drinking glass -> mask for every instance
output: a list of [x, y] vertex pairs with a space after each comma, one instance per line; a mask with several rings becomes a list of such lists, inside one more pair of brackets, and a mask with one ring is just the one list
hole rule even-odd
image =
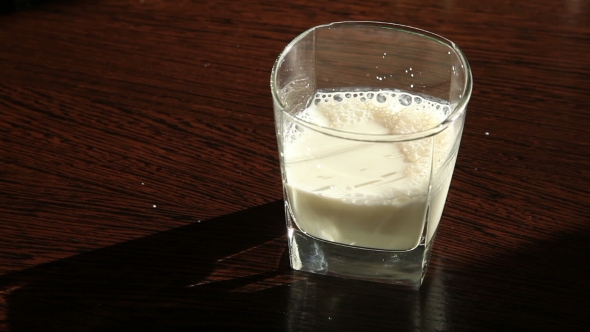
[[271, 73], [271, 86], [283, 184], [290, 262], [293, 269], [321, 274], [403, 285], [419, 288], [423, 281], [430, 253], [449, 189], [461, 138], [467, 106], [472, 90], [472, 75], [467, 61], [461, 50], [451, 41], [435, 34], [408, 26], [376, 22], [338, 22], [311, 28], [294, 39], [278, 57]]

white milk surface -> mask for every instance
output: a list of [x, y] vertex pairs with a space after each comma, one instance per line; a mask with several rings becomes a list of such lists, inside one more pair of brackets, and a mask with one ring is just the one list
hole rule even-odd
[[[411, 250], [419, 244], [424, 228], [427, 208], [430, 201], [432, 227], [436, 227], [440, 218], [448, 190], [453, 167], [442, 167], [450, 154], [455, 135], [448, 129], [435, 136], [417, 141], [397, 143], [376, 143], [347, 140], [331, 136], [292, 123], [285, 129], [284, 162], [288, 200], [298, 227], [303, 231], [319, 238], [344, 244], [373, 248], [393, 250]], [[318, 93], [312, 105], [297, 117], [322, 126], [352, 132], [378, 134], [399, 134], [423, 131], [435, 127], [443, 121], [450, 110], [448, 106], [402, 92], [385, 91]], [[429, 200], [431, 166], [439, 179], [433, 179]]]

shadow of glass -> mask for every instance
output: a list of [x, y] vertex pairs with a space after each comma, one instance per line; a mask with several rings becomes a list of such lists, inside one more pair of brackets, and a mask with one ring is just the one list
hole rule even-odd
[[[236, 295], [228, 290], [276, 274], [280, 267], [278, 263], [286, 246], [283, 201], [272, 203], [108, 247], [0, 277], [0, 289], [8, 290], [7, 301], [7, 318], [11, 331], [31, 331], [116, 330], [128, 328], [151, 328], [163, 323], [167, 327], [178, 323], [212, 324], [226, 315], [230, 322], [239, 316], [243, 320], [248, 318], [248, 303], [224, 311], [228, 302], [235, 302]], [[225, 258], [230, 264], [222, 264]], [[235, 274], [231, 269], [238, 270]]]

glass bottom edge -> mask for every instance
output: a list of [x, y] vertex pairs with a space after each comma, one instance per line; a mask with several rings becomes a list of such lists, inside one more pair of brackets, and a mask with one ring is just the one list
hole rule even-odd
[[375, 282], [398, 285], [415, 289], [419, 289], [423, 281], [433, 240], [426, 246], [423, 241], [413, 250], [406, 251], [376, 250], [365, 248], [347, 246], [319, 239], [294, 228], [288, 228], [290, 261], [291, 267], [295, 270], [331, 276]]

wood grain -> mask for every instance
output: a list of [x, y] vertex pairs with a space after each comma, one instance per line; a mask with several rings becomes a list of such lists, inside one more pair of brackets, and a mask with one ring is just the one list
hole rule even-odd
[[[241, 330], [309, 331], [314, 330], [401, 330], [416, 331], [581, 330], [590, 323], [587, 312], [590, 302], [588, 244], [590, 240], [590, 113], [590, 66], [590, 2], [578, 0], [541, 1], [475, 0], [324, 1], [129, 1], [49, 0], [24, 10], [0, 15], [0, 331], [44, 331], [221, 330], [224, 326]], [[298, 34], [315, 25], [342, 20], [373, 20], [406, 24], [434, 32], [455, 41], [465, 53], [472, 68], [475, 83], [453, 182], [424, 286], [418, 293], [380, 284], [309, 275], [291, 271], [287, 259], [281, 186], [269, 83], [270, 69], [284, 46]]]

